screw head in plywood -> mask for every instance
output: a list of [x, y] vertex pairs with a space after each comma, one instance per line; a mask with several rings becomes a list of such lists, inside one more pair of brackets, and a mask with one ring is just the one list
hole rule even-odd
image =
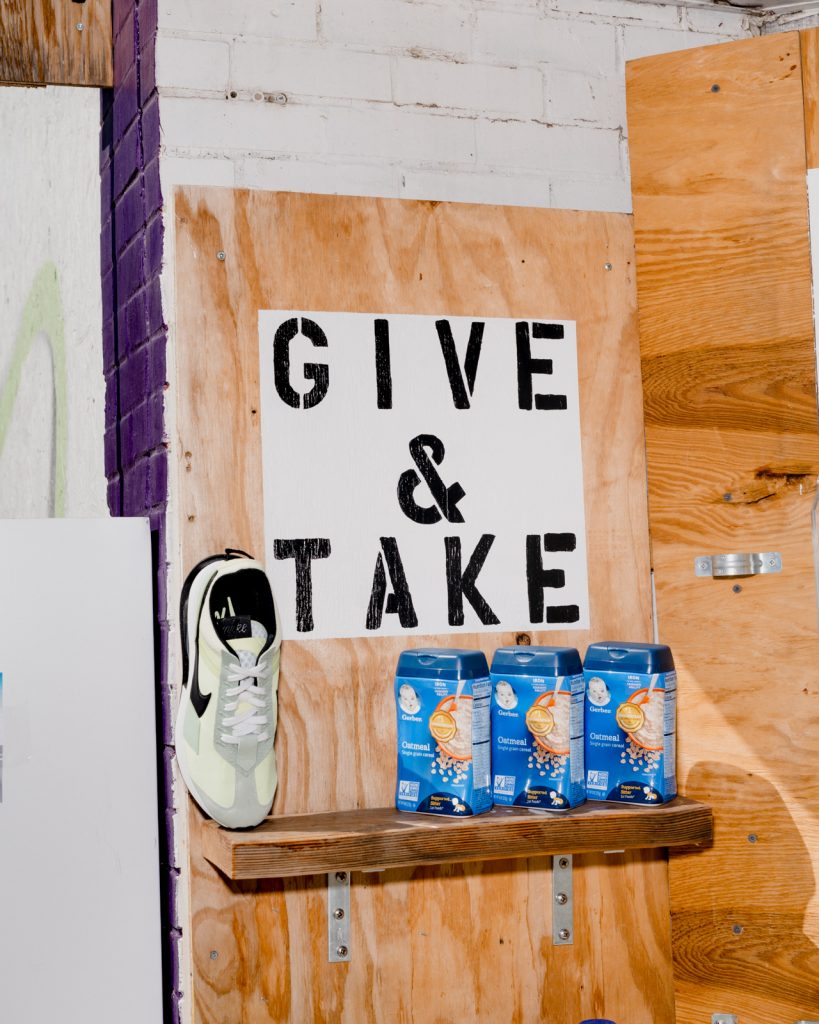
[[226, 255], [225, 251], [221, 250], [219, 251], [218, 251], [216, 255], [218, 260], [222, 262], [226, 261]]

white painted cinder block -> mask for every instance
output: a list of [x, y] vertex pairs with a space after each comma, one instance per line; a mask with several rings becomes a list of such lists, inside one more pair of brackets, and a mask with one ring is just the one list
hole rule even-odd
[[[575, 15], [597, 21], [628, 22], [677, 28], [681, 28], [683, 16], [679, 5], [672, 3], [650, 3], [643, 0], [551, 0], [552, 9], [565, 15]], [[742, 12], [737, 12], [737, 20], [741, 20]]]
[[482, 58], [513, 62], [537, 62], [599, 75], [614, 75], [617, 69], [617, 48], [616, 29], [613, 24], [596, 24], [590, 21], [555, 17], [544, 18], [536, 13], [515, 13], [490, 9], [477, 12], [475, 33], [475, 52]]
[[396, 103], [462, 109], [481, 114], [509, 113], [521, 117], [539, 118], [543, 113], [543, 76], [536, 68], [507, 68], [412, 58], [395, 58], [393, 65], [393, 97]]
[[624, 35], [624, 55], [626, 61], [659, 54], [726, 42], [725, 37], [713, 34], [672, 31], [636, 26], [627, 26], [623, 29]]
[[554, 68], [547, 71], [547, 120], [561, 124], [592, 124], [607, 128], [623, 128], [626, 122], [626, 101], [625, 82], [621, 79], [603, 78], [582, 73]]
[[615, 130], [507, 122], [477, 122], [476, 129], [478, 164], [502, 168], [538, 170], [560, 175], [574, 173], [581, 167], [607, 177], [622, 174], [619, 147], [620, 133]]
[[346, 156], [364, 156], [385, 160], [432, 161], [441, 164], [473, 164], [475, 159], [475, 120], [424, 113], [390, 107], [375, 107], [371, 109], [335, 108], [327, 114], [327, 152]]
[[211, 158], [172, 152], [164, 154], [161, 164], [163, 194], [167, 195], [169, 189], [176, 185], [233, 187], [236, 183], [236, 168], [234, 162], [227, 157]]
[[379, 161], [370, 163], [353, 162], [345, 163], [334, 160], [330, 162], [310, 161], [303, 159], [260, 157], [244, 157], [236, 164], [236, 183], [237, 187], [326, 194], [361, 195], [384, 197], [394, 197], [398, 195], [399, 183], [399, 172], [396, 166]]
[[554, 208], [611, 212], [631, 212], [632, 206], [628, 180], [622, 175], [607, 177], [579, 177], [553, 178], [551, 184], [551, 204]]
[[327, 114], [320, 108], [294, 104], [280, 105], [263, 101], [253, 102], [240, 100], [194, 99], [166, 96], [161, 103], [161, 117], [166, 143], [169, 147], [191, 149], [210, 156], [231, 150], [250, 151], [266, 151], [284, 154], [314, 154], [324, 151]]
[[683, 22], [692, 31], [723, 35], [729, 39], [744, 37], [752, 33], [750, 20], [746, 12], [722, 5], [711, 8], [699, 7], [691, 7], [684, 9]]
[[185, 38], [162, 34], [157, 38], [157, 66], [166, 69], [173, 69], [172, 86], [177, 89], [186, 89], [224, 93], [228, 86], [230, 58], [230, 45], [225, 41]]
[[450, 4], [444, 6], [400, 0], [322, 0], [319, 21], [322, 38], [333, 43], [342, 43], [359, 48], [377, 50], [381, 52], [410, 51], [428, 51], [466, 57], [471, 47], [471, 16], [468, 6], [462, 7]]
[[258, 90], [308, 96], [362, 99], [388, 102], [392, 97], [390, 56], [350, 51], [341, 48], [298, 46], [282, 46], [270, 41], [255, 41], [234, 42], [231, 63], [231, 84], [234, 89]]
[[544, 176], [486, 172], [463, 172], [443, 169], [436, 171], [431, 170], [407, 171], [402, 176], [400, 194], [402, 198], [489, 204], [546, 207], [550, 206], [550, 190], [548, 178]]
[[[196, 35], [216, 34], [230, 38], [237, 38], [254, 35], [278, 39], [314, 39], [317, 34], [317, 0], [243, 0], [231, 3], [224, 0], [159, 0], [159, 34], [164, 31], [188, 33]], [[166, 83], [171, 85], [172, 69], [167, 69]]]

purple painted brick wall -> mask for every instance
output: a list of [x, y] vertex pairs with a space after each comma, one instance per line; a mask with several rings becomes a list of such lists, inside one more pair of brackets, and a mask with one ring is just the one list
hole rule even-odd
[[168, 492], [168, 445], [164, 429], [164, 392], [166, 388], [166, 329], [162, 315], [160, 284], [163, 240], [162, 199], [158, 184], [160, 137], [159, 106], [155, 75], [158, 0], [113, 0], [114, 54], [114, 88], [102, 93], [100, 162], [102, 205], [101, 235], [104, 369], [106, 384], [105, 470], [108, 483], [108, 502], [111, 515], [147, 515], [151, 523], [156, 569], [155, 604], [157, 627], [158, 732], [160, 747], [161, 878], [163, 894], [165, 1020], [174, 1022], [179, 1020], [178, 944], [181, 933], [176, 916], [175, 897], [178, 866], [174, 863], [170, 705], [167, 675], [168, 622], [166, 580], [166, 512]]

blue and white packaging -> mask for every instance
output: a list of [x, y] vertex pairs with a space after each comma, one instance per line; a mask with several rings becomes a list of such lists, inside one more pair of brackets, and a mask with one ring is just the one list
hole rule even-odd
[[676, 796], [676, 676], [671, 650], [665, 645], [609, 642], [589, 645], [584, 662], [586, 689], [586, 785], [588, 799], [654, 805], [668, 802]]
[[490, 677], [492, 685], [492, 745], [493, 797], [495, 804], [520, 806], [538, 810], [564, 811], [583, 803], [585, 799], [584, 772], [584, 681], [579, 653], [573, 648], [545, 647], [510, 647], [498, 649], [493, 658]]
[[399, 810], [460, 817], [489, 811], [492, 806], [490, 752], [490, 680], [485, 656], [479, 651], [451, 649], [418, 649], [405, 651], [399, 657], [395, 682], [397, 717], [398, 762], [396, 806]]

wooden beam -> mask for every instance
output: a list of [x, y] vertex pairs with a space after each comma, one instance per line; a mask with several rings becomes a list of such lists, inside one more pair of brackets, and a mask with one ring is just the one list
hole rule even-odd
[[654, 808], [591, 802], [562, 815], [538, 814], [527, 809], [495, 807], [491, 812], [462, 820], [404, 813], [391, 808], [271, 817], [251, 831], [228, 831], [209, 821], [202, 828], [204, 856], [230, 879], [238, 880], [301, 876], [338, 870], [382, 870], [388, 868], [536, 856], [551, 854], [699, 845], [712, 840], [712, 815], [709, 806], [681, 797], [667, 805]]
[[111, 0], [84, 0], [80, 4], [69, 0], [3, 0], [0, 22], [0, 84], [15, 85], [67, 85], [109, 87], [113, 85], [113, 58]]

